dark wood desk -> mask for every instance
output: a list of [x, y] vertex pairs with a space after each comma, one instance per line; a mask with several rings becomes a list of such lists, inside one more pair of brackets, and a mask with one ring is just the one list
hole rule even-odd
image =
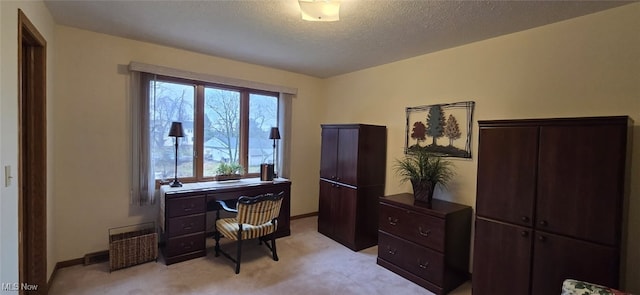
[[290, 189], [291, 183], [288, 179], [279, 178], [273, 181], [264, 182], [256, 178], [251, 178], [233, 182], [215, 182], [184, 184], [183, 187], [173, 188], [166, 186], [161, 187], [160, 225], [162, 238], [164, 242], [163, 253], [167, 265], [199, 257], [206, 256], [206, 240], [207, 211], [217, 210], [216, 200], [235, 200], [242, 196], [253, 196], [266, 193], [275, 193], [284, 192], [284, 197], [278, 221], [278, 228], [275, 234], [276, 238], [290, 235]]

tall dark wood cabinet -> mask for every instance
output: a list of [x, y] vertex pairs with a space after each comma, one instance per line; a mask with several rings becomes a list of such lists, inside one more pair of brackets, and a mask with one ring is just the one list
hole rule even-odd
[[381, 126], [358, 124], [340, 124], [338, 125], [322, 125], [322, 137], [319, 195], [318, 231], [355, 251], [377, 245], [378, 198], [384, 195], [384, 189], [386, 165], [386, 126]]
[[632, 123], [628, 116], [609, 117], [480, 121], [473, 275], [473, 294], [558, 294], [564, 279], [572, 278], [617, 288], [619, 284], [619, 274], [624, 203], [628, 195], [629, 154], [630, 150]]

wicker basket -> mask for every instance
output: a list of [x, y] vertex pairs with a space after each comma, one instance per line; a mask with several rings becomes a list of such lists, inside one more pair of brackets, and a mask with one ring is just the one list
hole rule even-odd
[[112, 229], [109, 230], [109, 249], [110, 271], [116, 270], [154, 260], [157, 261], [158, 251], [158, 241], [157, 234], [154, 228], [148, 228], [120, 233], [112, 233]]

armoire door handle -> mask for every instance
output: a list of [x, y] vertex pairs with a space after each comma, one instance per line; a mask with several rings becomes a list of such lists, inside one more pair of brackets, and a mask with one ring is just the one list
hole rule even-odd
[[388, 220], [389, 224], [394, 226], [397, 225], [398, 219], [399, 218], [396, 218], [388, 217]]

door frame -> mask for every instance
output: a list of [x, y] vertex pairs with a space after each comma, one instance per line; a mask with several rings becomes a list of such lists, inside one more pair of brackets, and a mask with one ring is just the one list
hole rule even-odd
[[[18, 187], [19, 195], [18, 204], [19, 260], [19, 281], [24, 284], [37, 286], [37, 294], [44, 294], [48, 293], [47, 270], [47, 207], [46, 203], [47, 195], [47, 168], [46, 141], [47, 137], [46, 112], [46, 41], [20, 8], [18, 14], [18, 121]], [[25, 290], [20, 289], [20, 294], [24, 294]]]

